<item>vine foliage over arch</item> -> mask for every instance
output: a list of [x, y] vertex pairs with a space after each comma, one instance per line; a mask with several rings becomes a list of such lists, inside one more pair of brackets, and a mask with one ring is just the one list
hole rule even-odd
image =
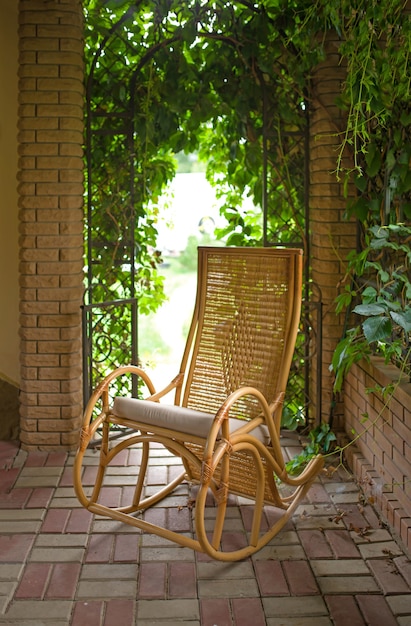
[[[88, 170], [87, 259], [89, 299], [97, 302], [112, 297], [138, 297], [141, 312], [154, 310], [162, 301], [162, 278], [158, 271], [159, 256], [155, 253], [158, 200], [176, 171], [175, 154], [198, 152], [207, 163], [207, 177], [216, 186], [227, 225], [219, 232], [232, 245], [302, 244], [309, 253], [304, 186], [307, 165], [305, 140], [311, 100], [311, 71], [324, 59], [324, 42], [329, 32], [339, 35], [341, 61], [347, 69], [346, 80], [336, 98], [346, 114], [346, 126], [337, 131], [342, 150], [336, 154], [336, 175], [345, 179], [347, 192], [352, 181], [357, 191], [347, 204], [347, 213], [368, 224], [410, 219], [410, 77], [411, 26], [408, 3], [401, 0], [273, 0], [231, 2], [224, 0], [84, 0], [86, 31]], [[249, 194], [265, 219], [241, 211], [243, 194]], [[352, 167], [342, 171], [339, 155], [346, 149], [352, 154]]]

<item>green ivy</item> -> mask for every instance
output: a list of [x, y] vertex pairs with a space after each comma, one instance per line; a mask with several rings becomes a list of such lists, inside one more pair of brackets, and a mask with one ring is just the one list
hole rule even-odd
[[347, 309], [352, 312], [351, 323], [344, 338], [340, 341], [334, 353], [330, 369], [335, 373], [335, 390], [340, 391], [344, 379], [351, 366], [363, 358], [368, 359], [372, 353], [383, 356], [386, 362], [393, 362], [410, 375], [411, 317], [411, 250], [409, 244], [411, 240], [411, 226], [403, 224], [391, 224], [383, 227], [375, 225], [369, 228], [365, 234], [366, 248], [359, 254], [351, 253], [345, 279], [346, 283], [344, 290], [337, 298], [337, 312]]

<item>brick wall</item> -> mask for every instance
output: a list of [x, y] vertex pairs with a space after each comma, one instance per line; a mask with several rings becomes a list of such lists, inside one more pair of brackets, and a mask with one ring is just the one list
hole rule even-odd
[[[342, 133], [346, 125], [344, 114], [336, 105], [336, 97], [345, 78], [345, 70], [338, 51], [339, 41], [329, 37], [325, 44], [326, 58], [316, 69], [312, 77], [310, 111], [310, 211], [312, 279], [320, 289], [323, 306], [323, 321], [322, 379], [320, 384], [322, 392], [322, 420], [328, 421], [333, 400], [332, 393], [333, 382], [329, 367], [335, 347], [342, 335], [343, 318], [335, 315], [335, 298], [338, 293], [338, 285], [345, 272], [345, 260], [348, 252], [356, 247], [356, 230], [354, 221], [347, 221], [344, 216], [348, 199], [344, 198], [343, 180], [338, 178], [336, 171]], [[346, 151], [343, 156], [342, 167], [351, 168], [351, 155]], [[315, 379], [316, 374], [313, 370], [312, 385], [314, 390], [317, 383]], [[334, 425], [338, 422], [334, 418]]]
[[80, 0], [19, 0], [19, 164], [18, 183], [19, 201], [20, 259], [19, 276], [20, 292], [21, 383], [20, 412], [21, 441], [24, 448], [71, 448], [76, 445], [82, 409], [80, 307], [83, 288], [83, 68], [83, 26]]
[[[345, 412], [345, 429], [350, 440], [356, 439], [355, 444], [346, 451], [347, 459], [356, 476], [362, 483], [367, 495], [379, 510], [388, 523], [393, 527], [409, 550], [411, 546], [411, 383], [407, 382], [396, 383], [399, 371], [393, 366], [384, 364], [382, 359], [374, 359], [370, 365], [365, 362], [353, 366], [347, 377], [344, 388]], [[366, 390], [377, 386], [384, 387], [392, 383], [396, 386], [394, 396], [387, 401], [378, 393], [367, 393]]]

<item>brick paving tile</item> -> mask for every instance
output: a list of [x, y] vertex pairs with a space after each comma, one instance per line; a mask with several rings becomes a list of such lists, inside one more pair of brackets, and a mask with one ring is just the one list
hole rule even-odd
[[70, 515], [70, 511], [63, 509], [53, 509], [47, 511], [46, 515], [41, 528], [41, 532], [46, 533], [52, 533], [63, 532], [65, 528]]
[[43, 467], [47, 461], [48, 453], [44, 452], [30, 452], [27, 456], [26, 460], [25, 461], [25, 466], [26, 468], [33, 467], [31, 468], [38, 467]]
[[166, 563], [144, 563], [140, 566], [139, 587], [139, 598], [160, 598], [165, 599], [166, 595]]
[[13, 486], [19, 474], [19, 468], [11, 468], [9, 469], [0, 469], [0, 496], [9, 493]]
[[114, 536], [99, 534], [95, 534], [90, 536], [90, 537], [86, 553], [86, 562], [96, 562], [105, 563], [110, 561], [110, 557], [112, 553], [114, 542]]
[[197, 594], [196, 571], [194, 563], [182, 562], [169, 563], [168, 585], [169, 589], [168, 594], [170, 598], [196, 598]]
[[320, 530], [300, 530], [299, 535], [300, 539], [307, 555], [311, 559], [329, 557], [331, 558], [333, 555], [332, 551], [327, 541], [325, 534]]
[[0, 441], [0, 469], [7, 469], [11, 467], [16, 456], [19, 450], [19, 446], [17, 442], [13, 441]]
[[384, 597], [380, 596], [362, 595], [358, 595], [356, 598], [361, 611], [364, 616], [366, 624], [378, 626], [396, 626], [397, 621]]
[[201, 626], [233, 626], [229, 600], [225, 599], [204, 599], [200, 601], [201, 619]]
[[[336, 471], [332, 478], [321, 477], [285, 528], [269, 544], [251, 558], [235, 563], [217, 561], [161, 538], [106, 518], [95, 517], [81, 507], [74, 495], [71, 482], [73, 455], [64, 453], [25, 453], [12, 446], [4, 448], [0, 441], [0, 490], [9, 491], [0, 495], [0, 626], [182, 626], [378, 626], [411, 626], [411, 562], [387, 527], [382, 525], [371, 506], [362, 504], [358, 487], [344, 472]], [[145, 519], [192, 536], [191, 528], [193, 511], [186, 505], [197, 489], [182, 485], [175, 494], [143, 514]], [[118, 456], [109, 476], [112, 484], [104, 491], [104, 501], [111, 506], [130, 498], [136, 470], [126, 464], [138, 462], [141, 450], [133, 449]], [[251, 509], [246, 499], [231, 497], [227, 508], [225, 546], [242, 546], [251, 521]], [[182, 465], [156, 447], [156, 458], [149, 475], [148, 494], [168, 476], [181, 472]], [[264, 509], [264, 527], [277, 519], [278, 511], [271, 506]], [[86, 473], [92, 485], [95, 475], [95, 454], [89, 454]], [[206, 522], [208, 533], [214, 526], [215, 510], [211, 497]]]
[[[242, 519], [244, 527], [247, 532], [250, 532], [252, 527], [253, 511], [253, 506], [241, 506], [240, 509]], [[261, 530], [265, 532], [268, 528], [267, 520], [263, 518], [261, 522]], [[268, 507], [264, 510], [267, 516]]]
[[334, 626], [330, 619], [324, 616], [318, 616], [314, 617], [294, 618], [285, 617], [287, 618], [267, 618], [266, 622], [266, 626]]
[[343, 521], [348, 529], [355, 528], [360, 529], [364, 529], [368, 527], [372, 529], [378, 529], [380, 525], [378, 518], [374, 515], [371, 515], [372, 510], [370, 506], [355, 505], [355, 506], [344, 504], [342, 504], [338, 507], [341, 512], [344, 512]]
[[15, 593], [15, 598], [38, 599], [42, 599], [51, 570], [51, 564], [35, 563], [29, 563], [25, 568], [24, 573]]
[[236, 598], [232, 600], [232, 611], [234, 618], [234, 622], [236, 626], [266, 626], [265, 617], [260, 598]]
[[353, 542], [349, 532], [346, 530], [324, 530], [325, 536], [333, 551], [336, 558], [340, 559], [349, 558], [357, 559], [360, 555], [358, 549]]
[[13, 625], [19, 626], [23, 620], [32, 621], [32, 625], [35, 625], [42, 620], [48, 620], [48, 624], [54, 624], [64, 620], [67, 624], [69, 621], [73, 602], [64, 600], [52, 601], [24, 600], [16, 600], [11, 605], [7, 612], [7, 618]]
[[65, 530], [66, 533], [88, 533], [90, 530], [93, 518], [92, 514], [85, 509], [75, 509], [70, 512], [70, 514]]
[[312, 560], [310, 564], [316, 577], [327, 576], [347, 576], [366, 575], [370, 573], [370, 571], [367, 565], [363, 560], [355, 559], [343, 560], [345, 559], [331, 560]]
[[166, 509], [162, 507], [155, 508], [149, 509], [144, 512], [144, 520], [150, 523], [155, 524], [161, 526], [165, 526], [166, 522]]
[[103, 626], [134, 626], [135, 622], [135, 602], [132, 600], [109, 600], [106, 604], [105, 616]]
[[287, 581], [284, 575], [281, 565], [278, 561], [255, 561], [255, 568], [257, 580], [260, 592], [261, 596], [289, 595], [289, 591]]
[[327, 595], [332, 593], [341, 594], [345, 593], [349, 594], [360, 593], [377, 593], [379, 588], [375, 580], [372, 576], [342, 576], [338, 575], [336, 576], [317, 577], [317, 581], [323, 594]]
[[0, 502], [0, 509], [10, 509], [23, 508], [26, 503], [30, 497], [33, 489], [27, 488], [24, 489], [14, 489], [9, 493], [1, 495]]
[[410, 587], [409, 586], [401, 575], [394, 562], [389, 559], [379, 560], [381, 559], [371, 559], [367, 561], [368, 566], [374, 575], [378, 583], [385, 595], [392, 593], [411, 593]]
[[328, 616], [328, 610], [322, 597], [318, 596], [308, 596], [294, 597], [270, 597], [262, 599], [264, 611], [267, 618], [272, 617], [278, 618], [278, 617], [290, 619], [295, 618], [301, 619], [311, 617]]
[[411, 594], [401, 594], [399, 595], [395, 595], [387, 596], [387, 602], [391, 609], [393, 613], [398, 616], [404, 615], [408, 615], [411, 624]]
[[26, 506], [32, 508], [39, 508], [43, 507], [45, 508], [48, 506], [53, 495], [53, 489], [50, 487], [37, 487], [39, 488], [34, 488], [27, 502]]
[[409, 558], [404, 555], [393, 559], [396, 566], [401, 573], [404, 578], [411, 589], [411, 562]]
[[308, 501], [313, 504], [318, 503], [331, 502], [329, 493], [326, 489], [321, 483], [318, 482], [313, 484], [307, 495]]
[[247, 597], [259, 597], [258, 587], [254, 578], [249, 579], [228, 579], [216, 581], [212, 580], [198, 580], [198, 597], [201, 598], [224, 598]]
[[68, 454], [65, 452], [54, 451], [56, 452], [50, 452], [48, 455], [45, 465], [47, 466], [64, 467], [65, 464], [67, 460]]
[[137, 605], [137, 619], [136, 623], [140, 626], [140, 622], [145, 620], [150, 623], [162, 619], [166, 616], [171, 622], [180, 620], [182, 622], [189, 620], [199, 620], [199, 604], [198, 600], [188, 599], [181, 599], [177, 600], [173, 599], [171, 600], [140, 600]]
[[248, 560], [227, 563], [214, 560], [203, 561], [199, 559], [202, 555], [200, 553], [196, 555], [197, 557], [197, 573], [199, 579], [226, 580], [224, 579], [250, 578], [254, 578], [254, 571], [252, 562]]
[[20, 563], [25, 561], [31, 549], [35, 539], [35, 535], [31, 534], [18, 534], [14, 535], [6, 535], [0, 536], [0, 561], [5, 563], [9, 562], [11, 563], [15, 562]]
[[349, 595], [333, 595], [324, 597], [329, 608], [332, 619], [335, 626], [366, 626], [366, 624], [354, 597]]
[[45, 597], [51, 599], [64, 598], [68, 599], [70, 598], [74, 599], [80, 574], [81, 568], [80, 563], [55, 563], [52, 569], [50, 580], [47, 589]]
[[180, 509], [174, 508], [167, 511], [167, 528], [174, 531], [179, 532], [189, 532], [191, 529], [191, 512], [188, 508]]
[[110, 580], [104, 581], [100, 580], [96, 581], [88, 581], [80, 580], [77, 590], [77, 597], [80, 599], [87, 599], [91, 598], [95, 599], [120, 598], [133, 598], [136, 592], [136, 584], [134, 580]]
[[223, 537], [221, 542], [223, 550], [230, 551], [234, 551], [242, 548], [247, 546], [247, 535], [242, 531], [240, 532], [228, 532], [224, 533]]
[[104, 606], [102, 601], [80, 601], [75, 604], [71, 622], [71, 626], [101, 626], [101, 622], [103, 614], [103, 610]]
[[132, 563], [138, 561], [139, 547], [139, 535], [136, 534], [128, 535], [127, 534], [123, 535], [120, 534], [115, 536], [115, 543], [114, 548], [113, 561], [118, 562], [126, 563], [128, 562]]
[[284, 561], [282, 565], [287, 579], [291, 594], [294, 595], [301, 596], [314, 595], [319, 594], [319, 589], [309, 565], [306, 561]]
[[100, 502], [104, 505], [110, 507], [117, 507], [120, 505], [121, 495], [121, 487], [102, 487], [101, 492]]

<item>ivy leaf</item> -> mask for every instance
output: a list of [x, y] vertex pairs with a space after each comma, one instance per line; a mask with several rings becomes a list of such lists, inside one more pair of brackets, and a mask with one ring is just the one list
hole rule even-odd
[[403, 328], [406, 333], [411, 333], [411, 309], [407, 310], [402, 312], [395, 312], [391, 311], [390, 315], [396, 324]]
[[353, 312], [363, 316], [378, 316], [386, 312], [386, 307], [375, 303], [365, 304], [357, 305], [353, 310]]
[[[363, 304], [367, 304], [374, 303], [378, 294], [377, 290], [373, 287], [371, 286], [367, 286], [364, 290], [362, 294]], [[362, 305], [357, 305], [360, 306]]]
[[368, 176], [372, 178], [380, 171], [382, 159], [381, 158], [381, 154], [377, 145], [372, 143], [369, 146], [368, 151], [366, 155], [367, 168], [366, 172]]
[[382, 316], [375, 316], [367, 319], [363, 322], [362, 326], [365, 338], [370, 344], [377, 341], [381, 341], [387, 338], [391, 334], [392, 330], [392, 326], [391, 321], [388, 317]]

